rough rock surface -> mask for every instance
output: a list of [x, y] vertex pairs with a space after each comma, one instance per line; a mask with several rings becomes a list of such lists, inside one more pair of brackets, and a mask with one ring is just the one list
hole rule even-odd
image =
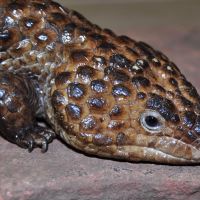
[[57, 140], [50, 148], [48, 153], [44, 155], [37, 151], [30, 154], [0, 139], [1, 148], [0, 149], [0, 158], [1, 162], [0, 171], [0, 200], [54, 200], [77, 200], [75, 199], [88, 200], [113, 199], [114, 200], [143, 199], [184, 200], [182, 199], [195, 200], [200, 198], [200, 181], [199, 166], [169, 166], [149, 164], [137, 164], [122, 162], [117, 162], [113, 161], [87, 157], [72, 150], [61, 144]]
[[[46, 154], [42, 154], [37, 150], [30, 154], [0, 138], [0, 200], [80, 200], [110, 200], [141, 200], [145, 199], [152, 200], [200, 200], [200, 166], [172, 166], [148, 164], [139, 164], [100, 159], [83, 155], [66, 146], [59, 141], [55, 141], [50, 146], [49, 150]], [[186, 29], [185, 27], [167, 28], [162, 28], [155, 30], [141, 28], [127, 33], [129, 35], [139, 40], [145, 40], [153, 46], [158, 48], [168, 55], [181, 69], [187, 77], [197, 88], [200, 93], [200, 82], [199, 78], [200, 74], [199, 68], [200, 44], [200, 29], [192, 27]]]
[[1, 162], [0, 171], [0, 200], [79, 200], [105, 200], [110, 199], [114, 200], [145, 199], [181, 200], [185, 199], [192, 200], [198, 200], [200, 197], [200, 166], [171, 166], [148, 164], [137, 164], [113, 161], [87, 157], [74, 151], [63, 145], [58, 141], [51, 145], [48, 153], [42, 155], [38, 150], [30, 154], [6, 142], [1, 139], [0, 158]]

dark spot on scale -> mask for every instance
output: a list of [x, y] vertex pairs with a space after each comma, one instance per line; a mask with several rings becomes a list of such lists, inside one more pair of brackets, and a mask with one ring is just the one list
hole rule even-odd
[[80, 35], [88, 35], [89, 33], [90, 31], [91, 33], [91, 29], [85, 27], [81, 27], [77, 30], [79, 30]]
[[139, 88], [140, 87], [146, 87], [150, 86], [150, 81], [146, 78], [142, 76], [136, 76], [132, 78], [132, 81], [133, 85]]
[[189, 130], [187, 133], [187, 135], [190, 139], [195, 140], [197, 139], [197, 135], [195, 134], [193, 130]]
[[109, 67], [105, 68], [104, 72], [106, 76], [107, 76], [107, 75], [112, 77], [114, 81], [121, 82], [125, 82], [129, 81], [130, 78], [127, 73], [121, 70], [118, 70], [113, 67]]
[[116, 85], [113, 87], [112, 94], [117, 97], [125, 97], [130, 96], [131, 93], [129, 89], [123, 85], [119, 84], [117, 85]]
[[6, 31], [0, 32], [0, 44], [2, 40], [4, 42], [5, 40], [5, 42], [9, 40], [10, 38], [11, 40], [11, 35], [8, 30], [4, 30]]
[[83, 50], [75, 50], [71, 53], [71, 57], [74, 61], [79, 62], [88, 60], [87, 59], [88, 55], [87, 51]]
[[51, 5], [53, 8], [60, 9], [61, 5], [59, 3], [52, 1], [48, 3], [49, 8]]
[[150, 97], [147, 102], [146, 105], [147, 108], [150, 109], [158, 111], [167, 121], [170, 121], [175, 123], [180, 121], [179, 117], [176, 113], [176, 109], [172, 101], [168, 99], [153, 93], [150, 93]]
[[171, 122], [175, 123], [179, 123], [180, 122], [180, 118], [178, 114], [172, 114], [171, 117]]
[[200, 115], [200, 99], [194, 106], [194, 112], [198, 115]]
[[162, 60], [166, 62], [170, 61], [169, 60], [167, 56], [161, 52], [159, 51], [155, 52], [157, 53], [157, 57]]
[[107, 76], [111, 74], [115, 71], [115, 68], [112, 66], [108, 66], [110, 67], [106, 67], [104, 70], [105, 77], [106, 76]]
[[86, 20], [83, 15], [82, 15], [76, 11], [73, 10], [72, 15], [73, 16], [77, 17], [80, 21], [85, 21]]
[[145, 99], [147, 95], [145, 93], [141, 92], [140, 92], [138, 93], [137, 94], [137, 98], [141, 100], [144, 100]]
[[100, 45], [98, 48], [102, 49], [102, 50], [107, 52], [108, 51], [115, 50], [116, 48], [114, 44], [106, 42], [104, 42], [101, 44]]
[[37, 3], [32, 3], [32, 4], [36, 10], [45, 10], [47, 7], [45, 4]]
[[65, 24], [64, 31], [65, 32], [71, 33], [74, 32], [75, 28], [76, 30], [77, 25], [74, 23], [70, 23], [66, 25]]
[[172, 86], [177, 87], [178, 87], [178, 82], [173, 78], [169, 78], [169, 82]]
[[122, 132], [119, 132], [116, 137], [116, 141], [117, 145], [120, 145], [118, 146], [123, 145], [126, 143], [127, 139], [126, 135]]
[[124, 127], [124, 122], [122, 121], [118, 121], [112, 120], [114, 121], [110, 121], [109, 125], [108, 123], [108, 128], [112, 130], [118, 130]]
[[182, 79], [182, 83], [185, 87], [185, 91], [192, 97], [197, 99], [200, 98], [197, 91], [193, 85], [188, 81], [184, 78]]
[[93, 33], [89, 35], [91, 39], [95, 40], [96, 41], [101, 41], [105, 40], [105, 36], [101, 35], [97, 33]]
[[84, 66], [80, 66], [77, 71], [78, 76], [82, 78], [83, 79], [91, 79], [95, 74], [95, 70], [91, 67], [86, 65]]
[[97, 133], [97, 135], [96, 133], [93, 139], [93, 143], [98, 146], [104, 146], [111, 145], [113, 142], [112, 138], [105, 135], [101, 133]]
[[105, 33], [112, 37], [116, 37], [115, 33], [111, 30], [106, 28], [106, 29], [103, 30], [104, 32]]
[[142, 59], [137, 59], [135, 63], [130, 66], [130, 70], [135, 73], [141, 73], [150, 66], [149, 65], [149, 64], [146, 60]]
[[154, 53], [154, 49], [148, 44], [144, 42], [140, 41], [136, 44], [145, 49], [151, 49]]
[[135, 51], [134, 50], [134, 49], [127, 47], [125, 47], [128, 53], [129, 53], [136, 57], [139, 57], [139, 54]]
[[110, 65], [112, 66], [124, 68], [126, 67], [130, 67], [131, 63], [126, 57], [121, 54], [114, 54], [116, 55], [112, 55], [110, 58]]
[[190, 96], [200, 100], [200, 96], [199, 96], [197, 91], [195, 87], [194, 89], [193, 85], [191, 88], [190, 86], [190, 90], [189, 88], [188, 93]]
[[162, 66], [163, 71], [170, 75], [177, 76], [178, 74], [176, 69], [177, 69], [175, 65], [172, 63], [167, 63]]
[[90, 116], [86, 118], [81, 121], [81, 127], [86, 130], [90, 130], [94, 129], [96, 125], [96, 121], [94, 117]]
[[110, 117], [116, 116], [120, 116], [122, 113], [122, 112], [121, 108], [117, 105], [115, 105], [110, 112], [109, 116], [110, 114]]
[[24, 26], [27, 28], [32, 28], [37, 22], [37, 21], [31, 18], [26, 18], [28, 19], [24, 19]]
[[123, 35], [122, 35], [118, 37], [121, 41], [128, 44], [135, 43], [135, 41], [127, 36]]
[[156, 51], [149, 45], [145, 43], [140, 41], [140, 42], [137, 43], [137, 47], [139, 47], [142, 52], [143, 55], [144, 53], [145, 57], [146, 55], [148, 59], [152, 59], [156, 57]]
[[68, 96], [72, 98], [79, 99], [83, 97], [85, 93], [85, 88], [83, 84], [77, 83], [70, 83], [68, 86], [67, 90], [68, 92]]
[[40, 43], [43, 45], [54, 41], [57, 39], [57, 33], [51, 29], [49, 28], [50, 29], [45, 29], [35, 35], [35, 39]]
[[78, 106], [74, 104], [71, 103], [66, 106], [66, 110], [69, 116], [74, 119], [80, 119], [81, 115], [81, 108]]
[[51, 13], [51, 15], [53, 19], [53, 20], [57, 21], [61, 21], [65, 20], [66, 16], [64, 14], [57, 12], [53, 12], [55, 13]]
[[183, 89], [185, 93], [186, 91], [187, 93], [190, 97], [192, 97], [196, 99], [200, 99], [200, 98], [196, 89], [192, 86], [191, 87], [187, 87]]
[[198, 134], [200, 137], [200, 115], [197, 116], [195, 127], [194, 125], [193, 129], [197, 135]]
[[141, 68], [143, 69], [147, 69], [149, 66], [149, 64], [146, 60], [142, 59], [137, 59], [135, 64]]
[[162, 93], [165, 93], [167, 91], [160, 85], [156, 84], [152, 86], [158, 91]]
[[12, 2], [14, 3], [10, 3], [8, 6], [8, 7], [11, 11], [23, 9], [24, 8], [24, 4], [22, 3]]
[[183, 77], [182, 78], [182, 83], [184, 86], [189, 88], [193, 86], [192, 84]]
[[114, 81], [121, 82], [125, 82], [129, 81], [130, 78], [129, 77], [127, 74], [128, 73], [123, 72], [125, 71], [119, 70], [114, 70], [112, 74], [112, 75], [114, 79]]
[[191, 108], [193, 107], [193, 103], [180, 94], [179, 94], [175, 96], [177, 97], [177, 98], [181, 103], [184, 107]]
[[48, 41], [48, 35], [44, 33], [41, 33], [37, 36], [36, 36], [38, 40], [39, 41], [44, 42]]
[[175, 88], [174, 93], [179, 96], [182, 96], [182, 94], [179, 88]]
[[13, 99], [10, 101], [8, 101], [7, 106], [8, 111], [12, 113], [14, 113], [18, 112], [19, 108], [21, 107], [19, 102], [18, 102]]
[[71, 76], [71, 73], [69, 72], [63, 72], [59, 74], [58, 74], [55, 79], [55, 82], [56, 86], [67, 84], [67, 83], [69, 80]]
[[52, 98], [51, 96], [52, 104], [55, 108], [56, 107], [62, 105], [64, 105], [66, 101], [65, 97], [63, 95], [60, 91], [56, 90], [53, 92]]
[[196, 115], [195, 113], [191, 111], [188, 111], [184, 113], [182, 120], [183, 120], [183, 124], [189, 128], [191, 129], [194, 125], [196, 121], [197, 116]]
[[155, 58], [151, 58], [150, 61], [155, 65], [153, 66], [160, 67], [161, 65], [160, 59], [159, 61], [157, 57], [153, 57]]
[[0, 100], [2, 100], [6, 92], [4, 89], [0, 89]]
[[5, 85], [10, 85], [12, 82], [9, 75], [6, 73], [4, 75], [3, 73], [0, 79], [0, 84]]
[[106, 88], [106, 84], [104, 80], [94, 80], [91, 82], [91, 86], [92, 90], [98, 93], [100, 93], [104, 92]]
[[103, 109], [106, 104], [106, 100], [102, 98], [91, 98], [88, 100], [88, 104], [90, 108], [91, 109], [95, 109], [99, 110]]
[[100, 56], [94, 56], [92, 59], [92, 60], [94, 63], [96, 68], [98, 68], [106, 65], [106, 59], [104, 57]]

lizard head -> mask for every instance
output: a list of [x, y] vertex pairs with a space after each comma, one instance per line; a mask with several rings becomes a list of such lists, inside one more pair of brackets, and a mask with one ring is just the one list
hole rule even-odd
[[[136, 94], [136, 100], [131, 109], [138, 111], [135, 118], [135, 123], [134, 127], [138, 127], [136, 131], [142, 137], [137, 140], [145, 141], [145, 145], [142, 141], [140, 146], [147, 146], [142, 150], [145, 150], [144, 156], [155, 156], [154, 158], [162, 162], [175, 163], [193, 163], [200, 162], [200, 97], [197, 91], [192, 84], [188, 81], [175, 64], [169, 61], [168, 58], [161, 53], [154, 50], [148, 45], [142, 42], [136, 45], [140, 46], [140, 50], [146, 51], [147, 55], [158, 54], [154, 58], [155, 64], [149, 63], [149, 69], [145, 69], [142, 75], [137, 75], [132, 78], [132, 83], [135, 88]], [[158, 60], [162, 64], [155, 65]]]
[[[155, 86], [150, 86], [149, 90], [150, 90], [144, 103], [144, 107], [141, 111], [139, 117], [140, 124], [143, 129], [145, 135], [147, 132], [150, 136], [150, 143], [147, 144], [154, 149], [154, 148], [166, 154], [165, 158], [171, 159], [172, 157], [176, 157], [176, 159], [181, 161], [184, 159], [192, 160], [195, 162], [199, 162], [200, 158], [200, 150], [199, 152], [200, 144], [200, 109], [200, 104], [199, 97], [195, 88], [188, 82], [185, 79], [181, 74], [180, 76], [173, 80], [173, 78], [171, 77], [168, 84], [166, 82], [163, 86], [159, 85]], [[152, 136], [156, 138], [152, 143]], [[170, 91], [172, 84], [174, 89]], [[177, 83], [174, 85], [175, 81]]]

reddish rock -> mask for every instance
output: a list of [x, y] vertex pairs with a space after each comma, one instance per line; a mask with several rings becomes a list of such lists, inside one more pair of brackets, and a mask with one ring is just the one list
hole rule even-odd
[[49, 151], [45, 154], [41, 154], [38, 150], [30, 154], [29, 153], [12, 145], [1, 139], [0, 158], [1, 162], [0, 169], [0, 200], [36, 200], [40, 199], [45, 200], [73, 200], [77, 199], [86, 200], [93, 200], [111, 199], [115, 200], [142, 199], [168, 199], [180, 200], [185, 199], [198, 200], [200, 197], [200, 166], [171, 166], [148, 164], [138, 164], [114, 161], [88, 157], [73, 150], [67, 147], [58, 141], [56, 141], [51, 145]]

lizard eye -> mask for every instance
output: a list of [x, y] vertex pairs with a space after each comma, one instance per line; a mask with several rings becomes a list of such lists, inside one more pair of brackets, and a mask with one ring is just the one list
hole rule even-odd
[[146, 110], [145, 112], [141, 114], [140, 121], [141, 124], [143, 128], [147, 131], [151, 133], [158, 133], [162, 131], [164, 127], [165, 120], [164, 119], [157, 111], [151, 110]]

